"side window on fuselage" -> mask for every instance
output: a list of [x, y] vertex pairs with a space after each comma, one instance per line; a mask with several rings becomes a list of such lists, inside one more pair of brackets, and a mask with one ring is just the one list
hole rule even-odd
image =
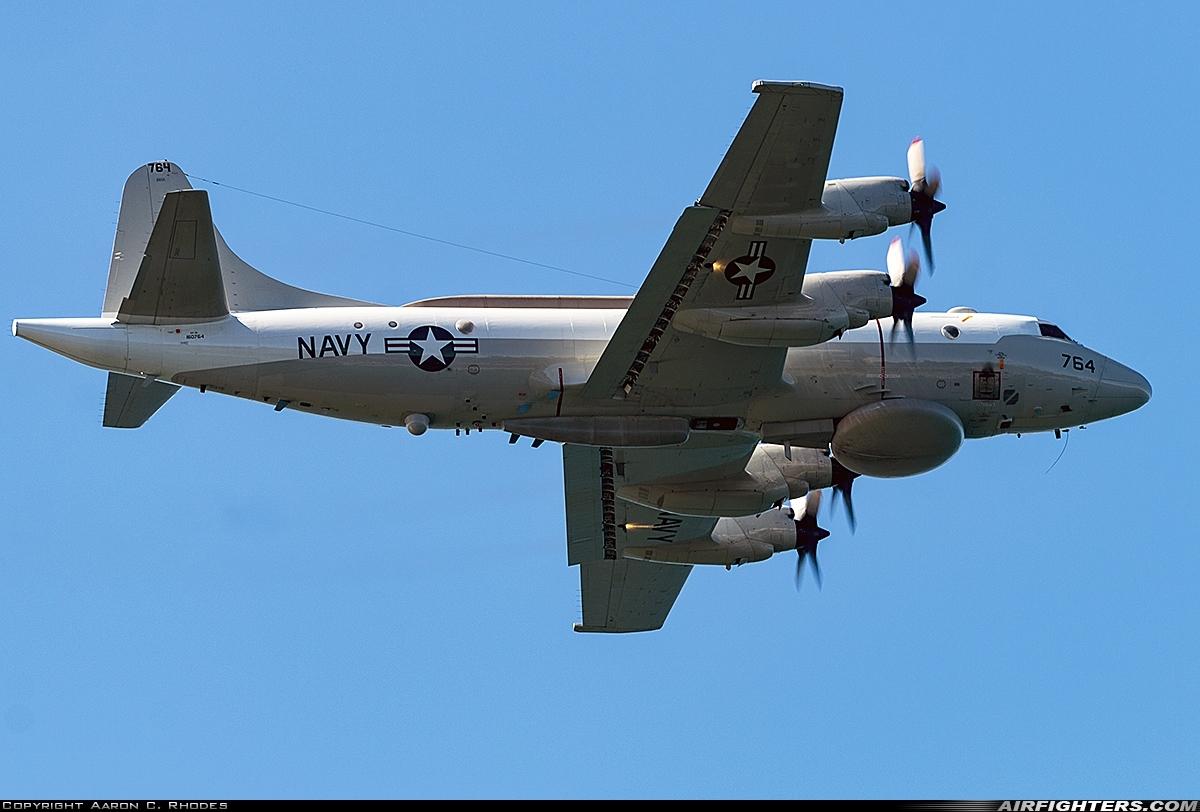
[[1063, 330], [1056, 325], [1049, 323], [1038, 321], [1040, 335], [1044, 337], [1049, 337], [1069, 341], [1073, 341]]

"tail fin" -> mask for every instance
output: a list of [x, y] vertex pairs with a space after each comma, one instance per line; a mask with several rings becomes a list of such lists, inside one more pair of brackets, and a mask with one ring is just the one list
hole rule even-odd
[[[192, 189], [187, 177], [178, 165], [168, 161], [146, 163], [133, 172], [125, 183], [102, 313], [106, 317], [118, 318], [124, 300], [131, 294], [156, 221], [167, 193]], [[219, 231], [214, 228], [216, 248], [228, 309], [235, 312], [259, 310], [319, 307], [369, 306], [374, 303], [313, 292], [288, 285], [259, 272], [236, 255], [226, 244]]]
[[201, 189], [170, 192], [165, 196], [129, 295], [123, 299], [118, 312], [118, 321], [131, 324], [172, 324], [208, 321], [222, 319], [229, 314], [207, 193]]

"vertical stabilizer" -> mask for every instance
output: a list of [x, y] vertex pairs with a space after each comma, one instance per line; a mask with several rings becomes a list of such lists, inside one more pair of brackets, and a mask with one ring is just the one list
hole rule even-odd
[[[146, 163], [134, 171], [125, 183], [102, 313], [105, 317], [116, 318], [123, 301], [131, 292], [166, 193], [192, 189], [187, 177], [178, 165], [168, 161]], [[229, 310], [234, 312], [260, 310], [316, 307], [368, 306], [374, 303], [313, 292], [282, 283], [258, 271], [238, 257], [227, 245], [218, 230], [214, 229], [217, 253]]]
[[129, 324], [179, 324], [216, 320], [228, 316], [228, 309], [207, 193], [202, 190], [185, 190], [168, 193], [165, 197], [129, 295], [125, 297], [118, 312], [118, 321]]

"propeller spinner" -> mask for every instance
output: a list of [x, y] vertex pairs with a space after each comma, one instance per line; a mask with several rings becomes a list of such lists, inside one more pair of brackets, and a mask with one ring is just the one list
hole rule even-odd
[[931, 238], [931, 228], [934, 215], [944, 210], [947, 206], [935, 198], [941, 186], [940, 172], [933, 166], [926, 167], [924, 140], [918, 137], [913, 140], [908, 150], [907, 159], [909, 174], [912, 223], [920, 229], [924, 248], [931, 274], [934, 267]]

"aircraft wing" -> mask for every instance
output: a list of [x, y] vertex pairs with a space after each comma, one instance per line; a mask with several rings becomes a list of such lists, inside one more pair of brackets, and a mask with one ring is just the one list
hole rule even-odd
[[779, 382], [787, 348], [752, 347], [729, 344], [677, 329], [673, 323], [679, 313], [695, 308], [750, 309], [799, 301], [810, 247], [809, 239], [761, 238], [749, 233], [734, 233], [730, 218], [800, 211], [820, 205], [842, 100], [842, 89], [806, 83], [759, 83], [753, 88], [759, 96], [700, 200], [684, 211], [581, 393], [587, 399], [623, 398], [640, 400], [645, 405], [681, 406], [740, 402]]
[[717, 518], [677, 515], [620, 498], [619, 491], [640, 481], [653, 481], [664, 477], [689, 478], [732, 476], [745, 472], [746, 462], [758, 442], [755, 437], [732, 432], [690, 440], [682, 446], [665, 448], [615, 448], [563, 445], [568, 565], [579, 565], [583, 621], [574, 627], [578, 632], [630, 632], [655, 630], [662, 627], [692, 567], [621, 557], [627, 542], [642, 546], [674, 543], [710, 536]]

